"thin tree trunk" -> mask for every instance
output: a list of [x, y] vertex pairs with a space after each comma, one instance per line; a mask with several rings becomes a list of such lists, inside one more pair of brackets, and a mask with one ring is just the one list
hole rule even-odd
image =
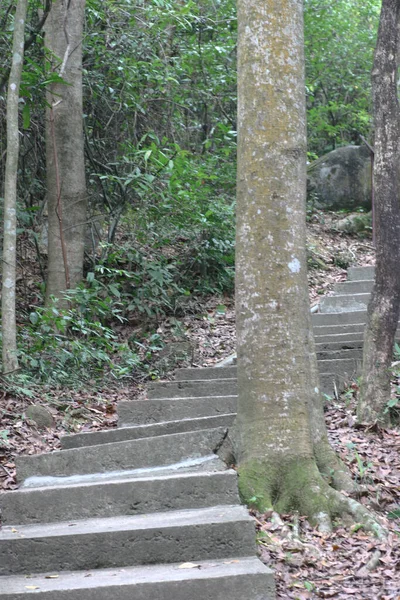
[[83, 116], [82, 95], [82, 41], [85, 0], [54, 0], [46, 25], [46, 46], [52, 56], [53, 70], [59, 73], [67, 85], [60, 83], [52, 84], [47, 98], [49, 106], [46, 117], [46, 146], [48, 225], [48, 276], [46, 294], [47, 303], [52, 295], [61, 299], [64, 291], [76, 285], [82, 278], [83, 269], [85, 228], [87, 201], [84, 160]]
[[397, 75], [399, 36], [400, 4], [398, 0], [383, 0], [372, 76], [375, 128], [374, 192], [376, 237], [376, 258], [375, 281], [368, 309], [368, 316], [364, 339], [364, 345], [360, 400], [358, 408], [358, 418], [361, 423], [370, 424], [388, 424], [390, 415], [387, 406], [390, 396], [390, 367], [393, 356], [393, 348], [400, 307], [400, 193], [399, 182], [400, 156], [400, 124], [399, 105], [397, 93]]
[[238, 0], [239, 41], [238, 84], [239, 97], [238, 116], [238, 178], [236, 288], [238, 364], [238, 416], [231, 433], [238, 470], [240, 492], [244, 501], [262, 511], [272, 508], [281, 512], [296, 509], [307, 515], [323, 529], [331, 528], [331, 518], [346, 512], [367, 523], [372, 529], [375, 525], [363, 507], [342, 495], [329, 485], [331, 466], [336, 471], [332, 483], [340, 488], [352, 482], [328, 444], [322, 406], [308, 295], [306, 248], [306, 131], [303, 38], [303, 0]]
[[7, 152], [5, 178], [4, 217], [2, 287], [2, 356], [4, 373], [9, 373], [18, 369], [16, 333], [16, 238], [17, 180], [19, 148], [19, 128], [18, 124], [19, 108], [19, 91], [23, 65], [25, 24], [27, 9], [27, 0], [19, 0], [16, 9], [14, 26], [12, 63], [9, 80], [7, 100]]

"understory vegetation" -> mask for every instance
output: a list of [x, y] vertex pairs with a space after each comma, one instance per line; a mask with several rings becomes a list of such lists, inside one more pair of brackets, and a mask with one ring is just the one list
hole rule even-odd
[[[49, 228], [46, 182], [46, 94], [53, 83], [65, 84], [48, 66], [55, 57], [46, 50], [40, 20], [43, 0], [29, 1], [26, 53], [21, 86], [17, 221], [17, 323], [18, 371], [0, 378], [0, 490], [16, 489], [15, 456], [58, 449], [63, 434], [111, 428], [117, 426], [117, 401], [143, 398], [149, 380], [172, 377], [177, 367], [212, 366], [236, 351], [234, 291], [235, 277], [235, 221], [237, 126], [236, 70], [237, 28], [235, 0], [207, 0], [180, 2], [169, 0], [87, 0], [83, 44], [83, 90], [85, 167], [88, 203], [83, 278], [79, 286], [46, 303]], [[324, 398], [329, 440], [362, 492], [360, 504], [389, 521], [387, 541], [371, 540], [362, 523], [333, 522], [335, 533], [321, 535], [300, 515], [255, 514], [261, 559], [277, 566], [278, 596], [283, 600], [322, 597], [396, 599], [400, 556], [399, 461], [399, 432], [395, 429], [358, 427], [354, 410], [359, 394], [359, 381], [352, 381], [340, 398]], [[310, 162], [341, 146], [373, 140], [370, 75], [379, 18], [380, 0], [304, 0], [308, 157]], [[310, 305], [314, 306], [339, 282], [344, 281], [349, 265], [374, 265], [371, 213], [322, 212], [311, 193], [307, 208], [307, 256]], [[0, 5], [0, 196], [3, 195], [6, 148], [6, 89], [11, 57], [14, 3]], [[386, 407], [396, 425], [400, 418], [400, 348], [396, 346], [391, 399]], [[31, 406], [44, 408], [53, 426], [40, 428], [26, 413]], [[368, 562], [371, 555], [379, 555], [378, 566]], [[3, 221], [3, 198], [0, 197], [0, 217]], [[333, 473], [323, 473], [329, 483]]]
[[[77, 386], [90, 380], [158, 376], [152, 365], [153, 348], [163, 346], [162, 338], [154, 345], [153, 339], [160, 321], [166, 317], [180, 318], [199, 309], [205, 297], [233, 294], [236, 155], [236, 8], [233, 0], [176, 3], [163, 0], [136, 3], [88, 0], [83, 50], [85, 155], [90, 214], [87, 226], [84, 281], [78, 289], [68, 292], [68, 309], [57, 304], [44, 308], [46, 266], [47, 212], [45, 182], [44, 115], [46, 90], [57, 75], [49, 75], [45, 67], [48, 61], [40, 30], [26, 51], [21, 94], [21, 147], [19, 172], [18, 237], [18, 348], [21, 371], [13, 377], [19, 390], [28, 390], [31, 383], [47, 383]], [[307, 91], [310, 159], [341, 145], [360, 142], [359, 135], [370, 136], [370, 72], [378, 18], [379, 2], [360, 2], [308, 0], [306, 4], [306, 31]], [[0, 11], [4, 32], [1, 42], [0, 154], [5, 157], [5, 93], [13, 23], [5, 6]], [[39, 1], [29, 3], [30, 31], [37, 29]], [[144, 342], [149, 348], [145, 354], [140, 349]]]

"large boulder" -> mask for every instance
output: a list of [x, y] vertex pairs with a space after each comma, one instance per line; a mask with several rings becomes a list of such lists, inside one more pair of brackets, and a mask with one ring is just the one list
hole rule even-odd
[[371, 157], [369, 149], [364, 146], [347, 146], [336, 149], [310, 164], [308, 168], [308, 197], [319, 209], [336, 210], [344, 209], [351, 210], [362, 207], [369, 210], [371, 206]]

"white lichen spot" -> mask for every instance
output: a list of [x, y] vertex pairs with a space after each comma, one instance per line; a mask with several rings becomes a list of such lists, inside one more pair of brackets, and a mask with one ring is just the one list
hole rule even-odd
[[293, 273], [297, 273], [300, 271], [301, 265], [298, 259], [297, 258], [293, 258], [293, 260], [289, 263], [288, 264], [289, 270]]
[[15, 83], [11, 83], [10, 87], [12, 91], [15, 91], [17, 86], [16, 85]]
[[4, 284], [4, 288], [5, 286], [8, 290], [9, 289], [13, 287], [13, 280], [10, 278], [6, 278], [8, 279], [5, 279]]
[[317, 395], [319, 393], [319, 389], [320, 388], [316, 387], [315, 386], [314, 391]]
[[15, 52], [13, 58], [13, 62], [16, 64], [20, 64], [22, 61], [22, 56], [17, 52]]

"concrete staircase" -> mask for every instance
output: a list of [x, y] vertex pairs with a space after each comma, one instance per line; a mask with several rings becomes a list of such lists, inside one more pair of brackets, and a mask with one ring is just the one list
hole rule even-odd
[[[253, 519], [239, 502], [236, 473], [219, 460], [216, 452], [235, 416], [236, 404], [236, 381], [219, 370], [217, 379], [210, 379], [213, 370], [182, 370], [176, 382], [149, 385], [148, 400], [120, 403], [119, 429], [64, 437], [61, 451], [43, 455], [21, 456], [17, 461], [17, 473], [22, 485], [19, 490], [0, 495], [3, 523], [0, 533], [0, 600], [20, 600], [24, 595], [35, 594], [42, 600], [237, 600], [271, 600], [275, 597], [273, 573], [256, 557], [256, 539]], [[195, 371], [201, 381], [193, 381]]]
[[346, 282], [336, 284], [333, 295], [325, 297], [320, 301], [320, 312], [312, 316], [313, 327], [317, 351], [318, 362], [321, 375], [321, 384], [322, 392], [331, 395], [335, 390], [340, 391], [348, 381], [359, 374], [362, 362], [362, 352], [364, 331], [367, 315], [366, 311], [373, 285], [374, 267], [350, 267], [347, 272], [348, 278]]
[[[42, 600], [228, 600], [272, 600], [274, 596], [273, 573], [256, 558], [254, 523], [238, 499], [236, 474], [219, 460], [217, 451], [235, 417], [237, 396], [236, 366], [178, 370], [175, 382], [158, 382], [148, 385], [148, 400], [118, 403], [119, 429], [63, 437], [61, 451], [43, 455], [21, 456], [16, 462], [21, 489], [0, 495], [3, 525], [0, 535], [0, 600], [19, 600], [25, 595], [34, 593]], [[322, 392], [331, 394], [358, 370], [361, 359], [363, 332], [371, 273], [359, 268], [349, 269], [349, 281], [336, 287], [335, 295], [321, 301], [321, 313], [312, 315]]]

